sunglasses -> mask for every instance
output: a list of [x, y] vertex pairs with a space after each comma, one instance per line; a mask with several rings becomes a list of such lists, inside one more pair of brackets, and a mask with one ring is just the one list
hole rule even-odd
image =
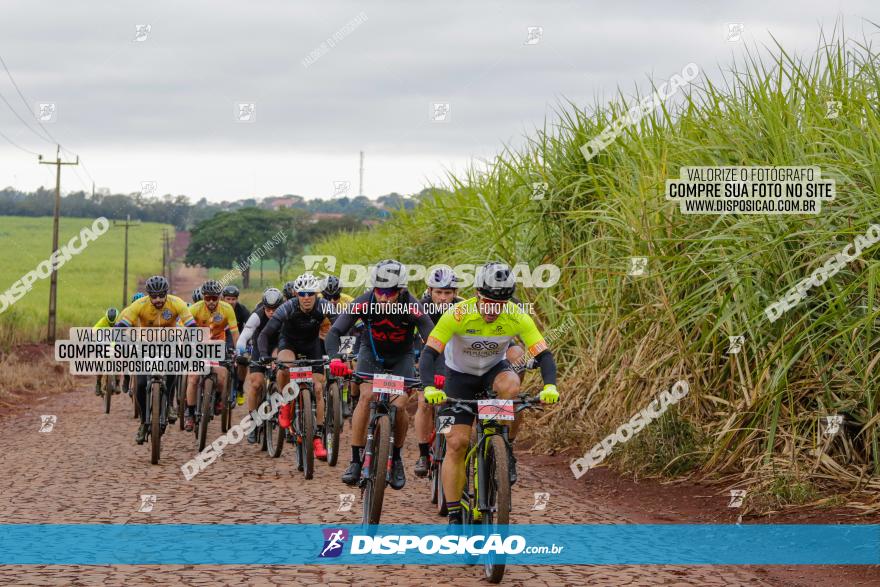
[[211, 301], [211, 302], [220, 300], [219, 299], [219, 296], [210, 295], [204, 296], [202, 297], [206, 301]]
[[399, 292], [399, 288], [374, 288], [374, 292], [381, 295], [386, 296], [390, 296], [395, 294]]
[[317, 295], [313, 292], [297, 292], [297, 295], [300, 297], [311, 297]]
[[167, 294], [163, 294], [149, 294], [149, 298], [152, 299], [163, 299], [167, 297]]

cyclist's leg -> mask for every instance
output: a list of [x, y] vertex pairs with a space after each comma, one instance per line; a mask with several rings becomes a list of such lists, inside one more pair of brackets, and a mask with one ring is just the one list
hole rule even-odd
[[[499, 364], [492, 368], [485, 376], [488, 380], [492, 381], [493, 390], [497, 393], [498, 397], [504, 399], [515, 399], [520, 392], [521, 384], [519, 377], [512, 369], [511, 365], [506, 360], [502, 360]], [[520, 415], [517, 414], [512, 424], [505, 422], [502, 423], [510, 426], [509, 431], [509, 438], [512, 442], [516, 436], [519, 427]]]
[[265, 379], [265, 367], [251, 367], [249, 372], [245, 379], [244, 388], [246, 396], [248, 413], [252, 412], [258, 408], [261, 397], [261, 392]]
[[[356, 404], [352, 418], [352, 442], [353, 456], [356, 447], [364, 448], [366, 441], [366, 432], [370, 413], [369, 403], [373, 398], [372, 385], [368, 383], [362, 383], [360, 386], [360, 392], [357, 405]], [[382, 371], [381, 367], [375, 360], [370, 349], [366, 347], [362, 347], [358, 356], [358, 371], [364, 373], [373, 374]]]
[[199, 376], [196, 374], [188, 374], [186, 377], [187, 381], [186, 398], [186, 414], [192, 416], [195, 411], [195, 406], [197, 398], [197, 384]]
[[140, 420], [143, 425], [145, 423], [146, 413], [146, 402], [147, 386], [149, 378], [147, 375], [136, 375], [136, 400], [138, 404], [140, 415]]
[[[511, 342], [506, 352], [506, 361], [512, 366], [524, 361], [525, 351], [523, 347], [513, 342]], [[519, 381], [522, 382], [525, 375], [525, 369], [521, 369], [518, 374]]]
[[[425, 457], [427, 454], [427, 447], [433, 431], [433, 407], [427, 404], [424, 399], [424, 391], [420, 390], [418, 394], [418, 405], [415, 420], [415, 427], [420, 449]], [[445, 363], [436, 364], [436, 375], [445, 375]]]
[[[324, 420], [324, 408], [323, 387], [324, 379], [322, 366], [312, 366], [314, 385], [314, 391], [313, 395], [316, 402], [317, 413], [316, 426], [323, 426]], [[311, 360], [320, 360], [323, 356], [323, 341], [318, 337], [312, 344], [297, 348], [296, 351], [297, 356]]]
[[[213, 367], [213, 371], [217, 374], [218, 384], [218, 390], [225, 390], [227, 381], [229, 376], [229, 372], [227, 368], [222, 366]], [[222, 393], [219, 395], [222, 400]]]
[[[440, 412], [440, 416], [454, 417], [452, 429], [446, 434], [446, 451], [443, 462], [441, 476], [447, 507], [450, 513], [450, 517], [460, 517], [460, 501], [465, 482], [464, 462], [467, 453], [474, 416], [466, 412], [453, 413], [449, 408], [443, 408]], [[479, 389], [482, 381], [481, 377], [463, 373], [447, 368], [445, 388], [449, 399], [465, 399], [472, 400]]]
[[[406, 405], [410, 399], [408, 395], [396, 397], [392, 402], [397, 408], [395, 420], [395, 452], [399, 452], [403, 446], [406, 436], [409, 420], [409, 415], [406, 409]], [[410, 378], [414, 377], [414, 353], [410, 351], [397, 360], [394, 364], [389, 366], [393, 374]], [[396, 453], [395, 458], [400, 458]]]
[[[290, 383], [290, 375], [288, 366], [280, 366], [276, 373], [276, 383], [279, 391], [283, 393]], [[282, 428], [290, 428], [292, 424], [292, 403], [286, 403], [279, 408], [279, 423]], [[284, 361], [292, 361], [296, 359], [296, 354], [292, 349], [281, 346], [276, 357], [279, 362]]]

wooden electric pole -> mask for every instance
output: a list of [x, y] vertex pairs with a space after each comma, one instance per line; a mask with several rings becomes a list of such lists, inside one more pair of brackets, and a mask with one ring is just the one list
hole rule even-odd
[[[56, 154], [56, 162], [42, 161], [42, 155], [38, 155], [39, 164], [56, 165], [56, 191], [53, 216], [53, 236], [52, 253], [54, 254], [58, 251], [60, 207], [61, 203], [60, 194], [60, 173], [62, 165], [78, 165], [78, 155], [75, 162], [62, 162], [60, 158], [60, 146], [58, 144]], [[57, 291], [57, 271], [55, 263], [51, 263], [50, 290], [48, 317], [47, 342], [51, 343], [55, 343], [56, 331]]]
[[117, 221], [112, 222], [114, 226], [121, 226], [125, 228], [124, 247], [124, 259], [123, 280], [122, 307], [126, 307], [129, 305], [127, 291], [128, 267], [128, 231], [130, 227], [139, 225], [139, 221], [132, 222], [128, 214], [125, 222]]

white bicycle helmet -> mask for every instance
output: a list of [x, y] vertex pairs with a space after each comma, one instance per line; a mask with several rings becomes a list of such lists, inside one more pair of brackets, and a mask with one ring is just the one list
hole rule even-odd
[[304, 273], [295, 279], [293, 286], [294, 291], [298, 293], [314, 293], [316, 294], [321, 291], [321, 283], [316, 276], [310, 273]]
[[442, 265], [437, 267], [427, 276], [426, 281], [427, 286], [431, 288], [452, 289], [458, 289], [458, 280], [452, 268], [448, 266]]

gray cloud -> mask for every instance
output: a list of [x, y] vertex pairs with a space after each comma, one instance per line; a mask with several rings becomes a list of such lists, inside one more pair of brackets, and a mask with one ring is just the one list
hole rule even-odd
[[[648, 74], [663, 80], [692, 60], [712, 75], [742, 53], [747, 43], [771, 44], [770, 32], [792, 51], [814, 51], [820, 24], [829, 32], [840, 18], [850, 34], [861, 35], [864, 17], [878, 20], [874, 2], [748, 2], [732, 7], [706, 3], [460, 2], [450, 4], [353, 2], [180, 2], [63, 4], [49, 8], [34, 2], [6, 0], [0, 28], [0, 52], [29, 100], [57, 102], [59, 122], [47, 127], [67, 147], [80, 153], [96, 181], [117, 191], [134, 191], [143, 179], [157, 179], [160, 191], [216, 199], [287, 193], [328, 196], [334, 179], [357, 179], [357, 150], [367, 150], [367, 195], [419, 190], [425, 178], [438, 177], [445, 166], [463, 167], [472, 157], [490, 157], [506, 142], [517, 143], [525, 130], [540, 125], [562, 97], [584, 104], [647, 86]], [[0, 141], [0, 184], [29, 189], [46, 182], [46, 172], [29, 156]], [[53, 148], [35, 137], [0, 103], [0, 131], [27, 148], [49, 154]], [[362, 11], [367, 19], [308, 67], [301, 60]], [[432, 123], [428, 118], [431, 101], [451, 102], [451, 123]], [[233, 116], [236, 102], [256, 102], [256, 123], [236, 123]], [[725, 39], [727, 22], [745, 23], [744, 42], [731, 44]], [[0, 92], [24, 115], [23, 108], [4, 72], [0, 72]], [[543, 26], [545, 35], [538, 45], [524, 45], [527, 26]], [[133, 42], [136, 23], [153, 27], [146, 42]], [[76, 188], [86, 175], [80, 169], [65, 185]]]

